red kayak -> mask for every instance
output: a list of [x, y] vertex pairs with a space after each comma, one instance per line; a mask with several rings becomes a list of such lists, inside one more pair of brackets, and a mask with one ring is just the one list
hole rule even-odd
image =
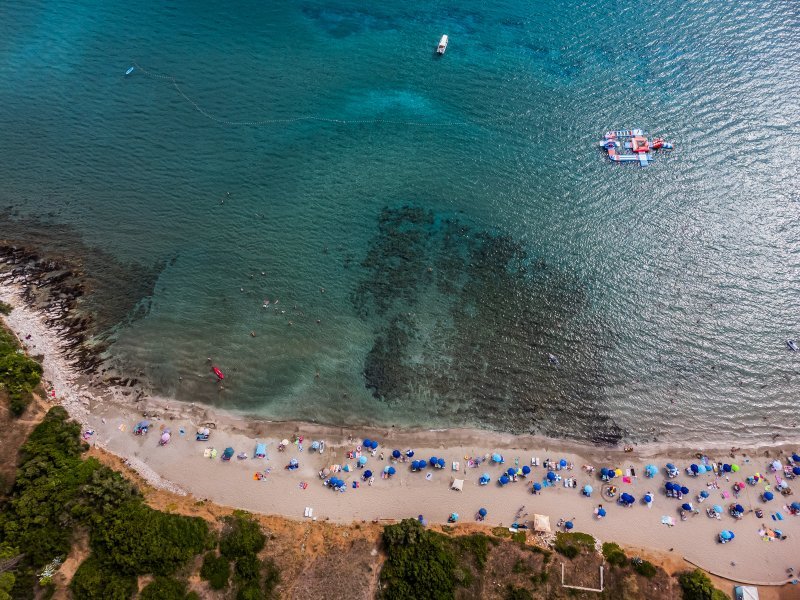
[[224, 379], [224, 375], [223, 373], [218, 367], [214, 366], [213, 368], [212, 366], [212, 370], [219, 380], [223, 380]]

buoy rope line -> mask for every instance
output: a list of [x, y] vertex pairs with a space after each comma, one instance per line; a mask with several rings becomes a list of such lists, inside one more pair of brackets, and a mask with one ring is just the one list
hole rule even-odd
[[220, 124], [231, 126], [261, 126], [292, 123], [306, 121], [315, 121], [327, 123], [347, 125], [356, 124], [379, 124], [409, 126], [436, 127], [465, 126], [471, 123], [460, 121], [438, 122], [412, 121], [402, 121], [383, 119], [372, 119], [358, 120], [340, 119], [317, 116], [303, 116], [281, 119], [269, 119], [254, 121], [231, 121], [220, 118], [207, 111], [183, 91], [175, 77], [150, 71], [141, 66], [138, 62], [132, 61], [133, 66], [145, 76], [152, 79], [168, 82], [184, 100], [191, 104], [197, 112], [210, 120]]

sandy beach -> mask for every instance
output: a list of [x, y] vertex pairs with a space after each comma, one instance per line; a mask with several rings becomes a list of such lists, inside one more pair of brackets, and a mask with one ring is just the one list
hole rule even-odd
[[[202, 406], [149, 397], [137, 402], [115, 390], [95, 386], [88, 378], [72, 371], [60, 354], [59, 339], [10, 287], [0, 288], [0, 298], [16, 307], [5, 320], [33, 356], [42, 357], [48, 400], [62, 404], [85, 429], [89, 443], [122, 457], [154, 486], [254, 512], [305, 519], [306, 507], [313, 508], [313, 518], [338, 522], [392, 520], [422, 515], [430, 522], [444, 523], [453, 511], [460, 515], [459, 522], [474, 523], [478, 509], [487, 508], [486, 526], [510, 526], [519, 512], [521, 523], [535, 514], [549, 515], [554, 531], [560, 518], [574, 522], [575, 530], [591, 534], [599, 540], [671, 552], [713, 573], [732, 580], [769, 585], [789, 582], [788, 567], [800, 572], [800, 516], [791, 516], [786, 505], [800, 498], [800, 491], [787, 497], [776, 492], [776, 473], [770, 472], [770, 463], [800, 451], [800, 443], [734, 450], [722, 442], [702, 448], [666, 448], [662, 446], [637, 446], [632, 452], [581, 445], [553, 439], [468, 430], [410, 431], [391, 428], [352, 430], [310, 424], [255, 421]], [[634, 505], [626, 508], [601, 494], [600, 468], [620, 468], [623, 476], [613, 479], [619, 494], [626, 492], [636, 497]], [[689, 475], [685, 471], [698, 452], [710, 460], [740, 465], [739, 473]], [[393, 450], [414, 449], [414, 459], [444, 458], [445, 468], [411, 472], [410, 463], [392, 460]], [[682, 500], [665, 497], [665, 463], [672, 462], [682, 471], [676, 480], [691, 490]], [[530, 484], [547, 480], [546, 460], [564, 460], [573, 467], [553, 471], [562, 479], [533, 496]], [[352, 467], [353, 471], [334, 473], [347, 482], [345, 493], [324, 486], [318, 472], [335, 465]], [[746, 512], [740, 521], [724, 513], [720, 520], [707, 517], [705, 509], [717, 503], [725, 508], [734, 501], [743, 505]], [[497, 480], [509, 467], [530, 467], [530, 474], [500, 488]], [[734, 497], [733, 484], [757, 473], [766, 477]], [[364, 480], [354, 455], [360, 450], [375, 478], [371, 485]], [[146, 411], [152, 424], [147, 435], [133, 436], [133, 428]], [[248, 454], [248, 459], [223, 462], [220, 457], [227, 446]], [[208, 421], [215, 425], [207, 442], [195, 441], [195, 431]], [[682, 521], [678, 512], [683, 502], [691, 502], [699, 512]], [[768, 541], [758, 531], [763, 527], [782, 532], [787, 539]], [[725, 528], [736, 533], [733, 542], [720, 545], [717, 535]], [[496, 453], [503, 456], [504, 463], [470, 464]], [[257, 441], [266, 444], [266, 458], [252, 458]], [[380, 443], [374, 455], [362, 447], [365, 437]], [[652, 479], [644, 476], [647, 464], [655, 464], [660, 470]], [[766, 503], [760, 497], [768, 485], [776, 499]], [[607, 517], [598, 520], [593, 513], [600, 503], [607, 511]], [[304, 438], [279, 452], [280, 440]], [[325, 440], [324, 452], [311, 451], [312, 441]], [[386, 466], [393, 466], [397, 473], [389, 479], [380, 476]], [[159, 446], [159, 437], [169, 427], [171, 442]], [[464, 479], [462, 492], [450, 489], [454, 478]], [[641, 500], [648, 491], [654, 496], [651, 508]], [[203, 457], [207, 448], [217, 449], [215, 460]], [[588, 498], [580, 492], [587, 483], [595, 490]], [[484, 472], [492, 477], [488, 486], [478, 484]], [[293, 458], [299, 463], [296, 471], [285, 468]], [[708, 491], [708, 499], [698, 504], [699, 492]], [[564, 480], [575, 478], [575, 487], [564, 487]], [[671, 517], [675, 526], [661, 523], [664, 517]], [[592, 474], [582, 467], [586, 464], [596, 468]], [[753, 511], [764, 510], [760, 520]]]

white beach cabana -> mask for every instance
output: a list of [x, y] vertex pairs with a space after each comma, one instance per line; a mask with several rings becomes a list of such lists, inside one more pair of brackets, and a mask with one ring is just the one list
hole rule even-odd
[[462, 479], [454, 479], [452, 485], [451, 483], [451, 488], [452, 490], [463, 491], [464, 480]]
[[533, 514], [533, 526], [534, 532], [541, 533], [551, 533], [551, 529], [550, 520], [549, 516], [545, 515]]

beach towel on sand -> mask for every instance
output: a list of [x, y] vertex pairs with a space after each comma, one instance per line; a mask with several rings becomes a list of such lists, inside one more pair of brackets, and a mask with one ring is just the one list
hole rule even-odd
[[675, 522], [674, 518], [670, 516], [662, 516], [661, 521], [661, 523], [671, 527], [672, 526], [674, 526]]
[[623, 478], [623, 482], [628, 484], [632, 483], [632, 478], [628, 476], [624, 476]]

